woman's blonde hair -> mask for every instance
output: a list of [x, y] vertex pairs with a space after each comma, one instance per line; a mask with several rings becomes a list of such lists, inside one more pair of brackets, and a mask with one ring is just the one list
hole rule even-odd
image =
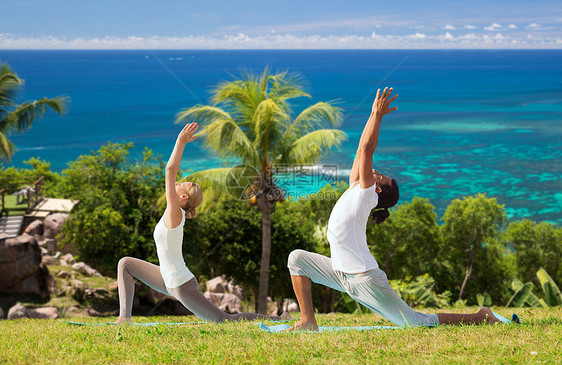
[[202, 204], [203, 200], [203, 194], [201, 189], [198, 184], [192, 184], [192, 185], [188, 192], [189, 198], [182, 208], [186, 211], [186, 218], [190, 219], [195, 217], [197, 214], [196, 208]]

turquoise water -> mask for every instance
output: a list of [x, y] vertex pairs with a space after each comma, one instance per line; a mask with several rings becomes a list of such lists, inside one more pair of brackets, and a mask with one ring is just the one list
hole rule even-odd
[[[331, 152], [324, 161], [326, 175], [301, 175], [284, 183], [293, 196], [313, 192], [334, 177], [345, 178], [349, 171], [359, 138], [377, 88], [386, 85], [394, 87], [399, 95], [396, 105], [400, 109], [387, 117], [382, 126], [374, 167], [398, 180], [403, 202], [418, 196], [429, 198], [440, 216], [452, 199], [482, 192], [504, 204], [511, 219], [527, 218], [562, 223], [562, 51], [185, 51], [171, 50], [167, 51], [0, 51], [0, 62], [8, 62], [26, 82], [23, 100], [65, 94], [73, 98], [70, 113], [62, 118], [50, 116], [37, 123], [28, 133], [10, 137], [19, 149], [11, 164], [18, 166], [31, 157], [39, 157], [51, 162], [53, 170], [62, 171], [67, 163], [109, 141], [131, 141], [135, 143], [134, 158], [147, 146], [167, 159], [179, 128], [173, 121], [176, 112], [199, 103], [208, 103], [211, 87], [244, 69], [261, 70], [267, 64], [274, 70], [285, 69], [300, 72], [308, 83], [307, 91], [312, 94], [312, 99], [298, 99], [295, 110], [318, 101], [336, 101], [344, 110], [343, 129], [350, 138], [342, 150]], [[194, 144], [182, 168], [197, 170], [221, 165], [217, 160]]]

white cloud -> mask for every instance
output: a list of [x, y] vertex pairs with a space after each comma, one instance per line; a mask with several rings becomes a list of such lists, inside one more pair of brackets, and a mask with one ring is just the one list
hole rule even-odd
[[484, 28], [484, 30], [491, 31], [496, 31], [502, 28], [502, 25], [501, 25], [497, 23], [493, 23], [493, 24], [489, 26]]
[[478, 27], [471, 25], [464, 25], [464, 28], [466, 29], [475, 30], [473, 29], [478, 29]]
[[514, 24], [509, 24], [508, 27], [508, 29], [517, 29], [517, 26]]
[[532, 37], [527, 34], [516, 37], [508, 37], [500, 33], [491, 35], [472, 32], [468, 34], [454, 36], [449, 33], [434, 35], [418, 32], [406, 35], [380, 34], [373, 32], [369, 35], [356, 35], [338, 36], [334, 35], [322, 36], [318, 35], [302, 36], [269, 32], [263, 35], [254, 36], [243, 33], [232, 35], [214, 37], [200, 36], [168, 37], [157, 36], [145, 37], [130, 36], [126, 37], [76, 38], [68, 39], [49, 36], [39, 37], [18, 37], [8, 33], [0, 34], [0, 49], [434, 49], [438, 48], [447, 49], [510, 48], [543, 48], [562, 49], [562, 43], [558, 37], [544, 38]]
[[442, 29], [447, 30], [454, 30], [458, 29], [454, 26], [450, 24], [445, 25]]
[[540, 25], [536, 23], [531, 23], [525, 27], [527, 28], [525, 29], [539, 29], [540, 27]]

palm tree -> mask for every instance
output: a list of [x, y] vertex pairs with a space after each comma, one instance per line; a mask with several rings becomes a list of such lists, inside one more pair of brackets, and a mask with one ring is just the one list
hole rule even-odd
[[205, 147], [226, 162], [238, 162], [238, 168], [218, 168], [196, 172], [187, 177], [190, 181], [198, 181], [205, 189], [207, 197], [213, 196], [217, 202], [228, 198], [224, 191], [233, 186], [225, 179], [236, 180], [242, 198], [248, 199], [262, 212], [262, 254], [260, 268], [258, 313], [265, 313], [267, 309], [267, 300], [271, 243], [271, 213], [276, 203], [284, 201], [285, 197], [282, 190], [277, 186], [273, 178], [276, 167], [316, 164], [331, 147], [338, 147], [347, 138], [344, 132], [335, 128], [341, 124], [341, 114], [339, 108], [322, 101], [306, 108], [295, 118], [288, 100], [299, 97], [311, 97], [303, 89], [301, 77], [297, 73], [280, 72], [273, 75], [267, 67], [261, 74], [243, 72], [241, 78], [219, 84], [212, 94], [213, 105], [197, 105], [178, 113], [176, 123], [197, 121], [202, 127], [199, 134]]
[[8, 139], [8, 135], [14, 132], [23, 132], [29, 129], [34, 121], [43, 117], [47, 109], [55, 110], [60, 116], [65, 111], [68, 100], [66, 97], [56, 97], [51, 99], [43, 98], [39, 100], [20, 104], [16, 103], [16, 98], [20, 89], [22, 88], [24, 81], [15, 74], [5, 62], [0, 71], [0, 160], [9, 162], [16, 149], [12, 142]]

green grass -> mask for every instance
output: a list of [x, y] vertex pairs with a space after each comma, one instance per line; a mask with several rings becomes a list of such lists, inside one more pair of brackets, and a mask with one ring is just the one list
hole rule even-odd
[[[494, 308], [496, 312], [508, 317], [514, 310], [522, 318], [523, 325], [463, 326], [444, 326], [436, 328], [417, 328], [400, 330], [346, 331], [327, 333], [287, 333], [273, 334], [260, 331], [254, 323], [198, 324], [150, 327], [132, 326], [75, 326], [65, 323], [69, 319], [0, 321], [0, 363], [66, 363], [70, 364], [99, 363], [178, 363], [223, 364], [238, 363], [281, 364], [304, 363], [329, 363], [346, 364], [361, 363], [559, 363], [562, 359], [562, 307], [548, 309]], [[389, 324], [374, 314], [359, 315], [343, 314], [331, 314], [318, 317], [320, 325], [354, 326]], [[197, 321], [195, 317], [135, 317], [135, 322], [188, 322]], [[93, 323], [102, 323], [114, 318], [90, 318], [81, 320]], [[474, 307], [454, 311], [463, 312], [474, 312]]]
[[24, 215], [28, 207], [27, 204], [27, 198], [21, 199], [23, 203], [17, 204], [17, 197], [13, 195], [10, 195], [6, 194], [5, 197], [5, 210], [9, 216], [20, 215]]

